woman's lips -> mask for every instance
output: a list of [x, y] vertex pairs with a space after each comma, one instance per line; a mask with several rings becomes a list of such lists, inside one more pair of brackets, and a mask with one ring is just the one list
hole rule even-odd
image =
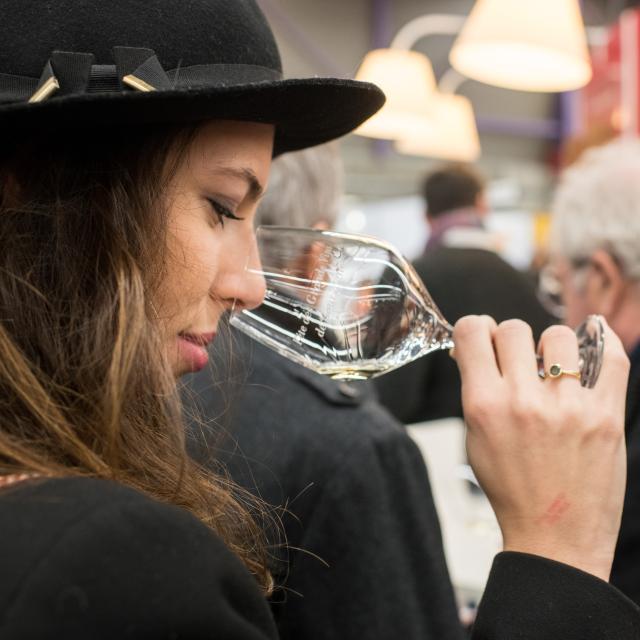
[[213, 332], [196, 334], [186, 332], [180, 332], [179, 337], [184, 339], [197, 345], [207, 347], [214, 339], [217, 333]]
[[207, 365], [208, 357], [207, 346], [212, 342], [215, 337], [215, 333], [199, 334], [192, 334], [182, 333], [178, 335], [178, 347], [180, 359], [188, 365], [190, 371], [194, 372], [202, 369]]

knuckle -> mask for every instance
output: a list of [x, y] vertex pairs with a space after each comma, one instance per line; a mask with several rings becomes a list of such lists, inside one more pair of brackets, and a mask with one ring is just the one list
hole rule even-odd
[[494, 329], [497, 325], [495, 319], [489, 315], [485, 314], [479, 316], [482, 322], [484, 323], [492, 329]]
[[623, 371], [628, 371], [630, 368], [630, 362], [629, 358], [624, 350], [621, 346], [615, 345], [619, 348], [612, 348], [610, 352], [607, 355], [613, 365]]
[[607, 349], [611, 348], [619, 350], [624, 352], [624, 347], [620, 338], [613, 330], [607, 327], [605, 330], [605, 344]]
[[573, 428], [580, 427], [586, 423], [588, 417], [583, 403], [580, 398], [573, 394], [564, 398], [560, 408], [559, 415], [561, 419], [561, 426], [568, 428]]
[[614, 420], [609, 420], [602, 423], [599, 430], [600, 439], [608, 443], [612, 443], [616, 444], [621, 442], [624, 437], [624, 431], [621, 427], [621, 425]]
[[461, 317], [456, 323], [454, 329], [454, 335], [461, 337], [469, 336], [481, 331], [485, 330], [488, 325], [491, 328], [495, 327], [495, 321], [488, 316], [472, 315]]
[[488, 423], [495, 419], [499, 411], [499, 407], [495, 400], [490, 394], [484, 393], [480, 390], [474, 390], [474, 391], [463, 394], [463, 403], [464, 413], [467, 420], [477, 424], [483, 425]]
[[520, 425], [524, 426], [530, 423], [537, 422], [540, 418], [540, 404], [528, 396], [518, 394], [511, 399], [510, 406], [510, 411], [515, 421]]
[[531, 329], [529, 325], [524, 321], [520, 319], [515, 318], [513, 319], [505, 320], [499, 324], [497, 330], [499, 334], [532, 334]]
[[575, 341], [576, 339], [575, 333], [569, 327], [562, 325], [552, 325], [543, 332], [541, 336], [541, 342], [552, 340], [558, 340], [571, 339]]
[[468, 343], [478, 339], [483, 333], [482, 323], [479, 316], [467, 316], [462, 318], [455, 324], [453, 332], [453, 339], [455, 344]]
[[600, 419], [596, 422], [592, 423], [585, 428], [585, 434], [587, 439], [603, 444], [608, 444], [619, 445], [624, 439], [624, 429], [622, 421], [615, 416], [609, 415]]
[[455, 323], [454, 330], [454, 335], [458, 337], [463, 337], [473, 333], [478, 330], [480, 316], [470, 315], [461, 318]]

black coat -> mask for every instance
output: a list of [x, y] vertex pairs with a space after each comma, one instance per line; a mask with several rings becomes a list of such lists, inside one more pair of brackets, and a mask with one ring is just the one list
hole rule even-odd
[[640, 346], [631, 356], [631, 367], [627, 394], [626, 413], [627, 469], [627, 483], [622, 522], [610, 581], [640, 605]]
[[[154, 501], [134, 491], [110, 482], [77, 478], [28, 482], [0, 490], [0, 639], [9, 640], [275, 640], [276, 633], [267, 605], [246, 569], [205, 526], [181, 509]], [[501, 554], [495, 563], [473, 640], [632, 640], [640, 637], [640, 611], [605, 583], [562, 565], [519, 554]], [[318, 619], [318, 627], [328, 622]]]
[[183, 509], [159, 503], [131, 489], [103, 480], [73, 478], [30, 481], [0, 490], [0, 639], [11, 640], [274, 640], [277, 635], [269, 610], [253, 579], [243, 565], [210, 530]]
[[[475, 314], [491, 315], [497, 322], [512, 318], [521, 318], [532, 326], [536, 338], [553, 320], [538, 301], [532, 281], [524, 274], [518, 271], [494, 253], [483, 249], [436, 247], [426, 253], [413, 264], [447, 321], [453, 324], [464, 315]], [[449, 417], [462, 417], [460, 390], [460, 379], [457, 367], [446, 352], [435, 352], [375, 380], [381, 402], [401, 421], [407, 424]]]
[[214, 390], [210, 388], [211, 373], [203, 372], [192, 382], [200, 408], [207, 417], [219, 416], [228, 407], [221, 420], [231, 438], [215, 442], [215, 453], [225, 461], [234, 479], [272, 505], [287, 505], [282, 518], [289, 550], [280, 547], [274, 567], [277, 582], [285, 588], [273, 598], [272, 608], [282, 640], [351, 639], [458, 640], [462, 636], [445, 561], [439, 524], [422, 455], [404, 429], [377, 402], [368, 386], [340, 383], [314, 373], [235, 333], [233, 351], [244, 355], [246, 375], [220, 370], [221, 357], [216, 358], [216, 376], [239, 381]]

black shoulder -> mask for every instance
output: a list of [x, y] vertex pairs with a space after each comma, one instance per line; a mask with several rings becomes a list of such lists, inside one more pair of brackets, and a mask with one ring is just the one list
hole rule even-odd
[[568, 640], [637, 640], [640, 636], [640, 609], [620, 592], [604, 581], [570, 566], [541, 557], [522, 553], [504, 552], [496, 556], [483, 597], [471, 640], [541, 640], [549, 638], [562, 638]]
[[63, 504], [74, 503], [81, 516], [68, 523], [41, 553], [38, 563], [33, 566], [8, 605], [0, 632], [2, 638], [36, 637], [41, 638], [203, 638], [207, 637], [261, 639], [274, 637], [273, 625], [267, 606], [251, 575], [218, 537], [189, 513], [177, 507], [157, 502], [133, 490], [109, 482], [93, 480], [67, 480], [43, 483], [40, 490], [56, 496]]
[[73, 477], [65, 478], [37, 478], [16, 486], [16, 490], [4, 492], [1, 497], [2, 502], [14, 503], [39, 502], [46, 504], [55, 504], [57, 509], [84, 511], [93, 507], [101, 506], [108, 502], [132, 502], [143, 503], [154, 502], [151, 498], [125, 485], [105, 479]]

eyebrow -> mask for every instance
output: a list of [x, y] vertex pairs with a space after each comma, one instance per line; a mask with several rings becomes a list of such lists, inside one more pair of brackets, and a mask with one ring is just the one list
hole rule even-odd
[[247, 196], [254, 201], [258, 201], [264, 194], [264, 188], [253, 171], [248, 168], [222, 167], [218, 166], [211, 170], [213, 174], [233, 177], [238, 178], [246, 182], [249, 188]]

